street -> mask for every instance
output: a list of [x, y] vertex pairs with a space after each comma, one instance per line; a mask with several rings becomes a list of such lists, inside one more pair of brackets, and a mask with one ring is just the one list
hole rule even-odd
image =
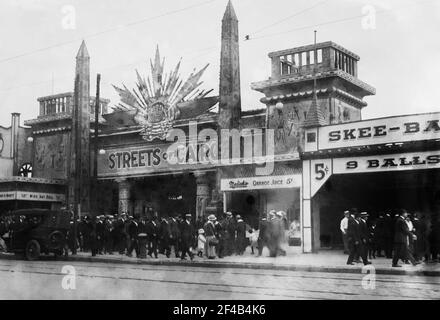
[[[211, 300], [216, 299], [228, 300], [317, 299], [440, 299], [440, 278], [434, 277], [383, 275], [376, 275], [375, 282], [367, 282], [371, 285], [366, 288], [362, 284], [363, 274], [279, 271], [247, 269], [206, 268], [194, 267], [130, 265], [120, 264], [55, 261], [51, 260], [32, 262], [17, 260], [0, 260], [0, 281], [2, 285], [0, 292], [0, 299], [126, 299], [130, 300], [143, 299]], [[64, 267], [75, 272], [74, 281], [69, 282], [75, 289], [66, 289], [66, 276], [74, 276], [63, 271]]]

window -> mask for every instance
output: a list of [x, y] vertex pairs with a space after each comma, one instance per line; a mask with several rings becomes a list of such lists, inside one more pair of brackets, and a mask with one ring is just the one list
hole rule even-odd
[[322, 53], [323, 55], [322, 49], [318, 49], [317, 52], [317, 63], [321, 63], [323, 62], [322, 58], [323, 59]]
[[25, 163], [20, 168], [18, 173], [20, 175], [18, 176], [30, 178], [32, 177], [32, 165], [29, 163]]
[[302, 52], [301, 55], [302, 64], [301, 64], [302, 66], [307, 65], [307, 52]]

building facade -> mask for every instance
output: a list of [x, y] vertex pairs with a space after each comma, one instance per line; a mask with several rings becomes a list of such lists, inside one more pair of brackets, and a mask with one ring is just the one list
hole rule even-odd
[[[438, 144], [438, 114], [411, 115], [362, 121], [362, 109], [368, 105], [363, 98], [375, 94], [375, 89], [358, 78], [359, 56], [334, 42], [326, 42], [269, 53], [271, 72], [269, 79], [251, 84], [251, 89], [262, 93], [262, 109], [242, 111], [241, 97], [238, 18], [230, 1], [222, 20], [222, 40], [219, 96], [210, 96], [211, 91], [199, 90], [200, 81], [208, 67], [193, 73], [184, 82], [179, 77], [180, 63], [170, 71], [164, 64], [158, 48], [151, 62], [150, 76], [136, 74], [137, 87], [114, 86], [121, 99], [110, 107], [110, 100], [91, 97], [89, 64], [94, 62], [83, 42], [77, 56], [74, 92], [39, 98], [39, 117], [25, 122], [26, 127], [19, 126], [19, 114], [13, 114], [10, 128], [0, 128], [0, 189], [0, 208], [4, 211], [25, 207], [53, 208], [79, 204], [78, 211], [83, 215], [128, 213], [133, 216], [165, 216], [192, 213], [194, 218], [231, 211], [242, 216], [252, 227], [258, 227], [259, 219], [272, 209], [286, 212], [289, 222], [299, 221], [301, 226], [301, 244], [303, 252], [315, 252], [322, 248], [338, 247], [342, 241], [338, 229], [341, 213], [349, 207], [358, 207], [373, 213], [398, 207], [435, 213], [440, 200], [437, 184]], [[96, 126], [94, 116], [96, 105], [100, 114]], [[93, 175], [96, 157], [97, 176]]]

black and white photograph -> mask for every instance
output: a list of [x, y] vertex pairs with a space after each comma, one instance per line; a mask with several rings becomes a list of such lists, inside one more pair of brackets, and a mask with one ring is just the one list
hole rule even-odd
[[[439, 300], [440, 296], [440, 108], [438, 93], [440, 82], [440, 0], [0, 0], [0, 300], [71, 300], [166, 301], [171, 303], [162, 316], [200, 318], [271, 318], [270, 302], [289, 300]], [[197, 306], [197, 301], [211, 302], [216, 307]]]

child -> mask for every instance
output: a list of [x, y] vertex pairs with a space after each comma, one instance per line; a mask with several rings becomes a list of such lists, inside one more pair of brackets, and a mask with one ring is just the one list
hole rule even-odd
[[254, 254], [254, 248], [255, 250], [258, 246], [258, 243], [259, 231], [254, 230], [256, 229], [251, 229], [249, 232], [249, 240], [251, 248], [251, 254]]
[[198, 234], [198, 238], [197, 255], [202, 258], [205, 250], [206, 239], [204, 235], [204, 231], [203, 229], [199, 229]]

